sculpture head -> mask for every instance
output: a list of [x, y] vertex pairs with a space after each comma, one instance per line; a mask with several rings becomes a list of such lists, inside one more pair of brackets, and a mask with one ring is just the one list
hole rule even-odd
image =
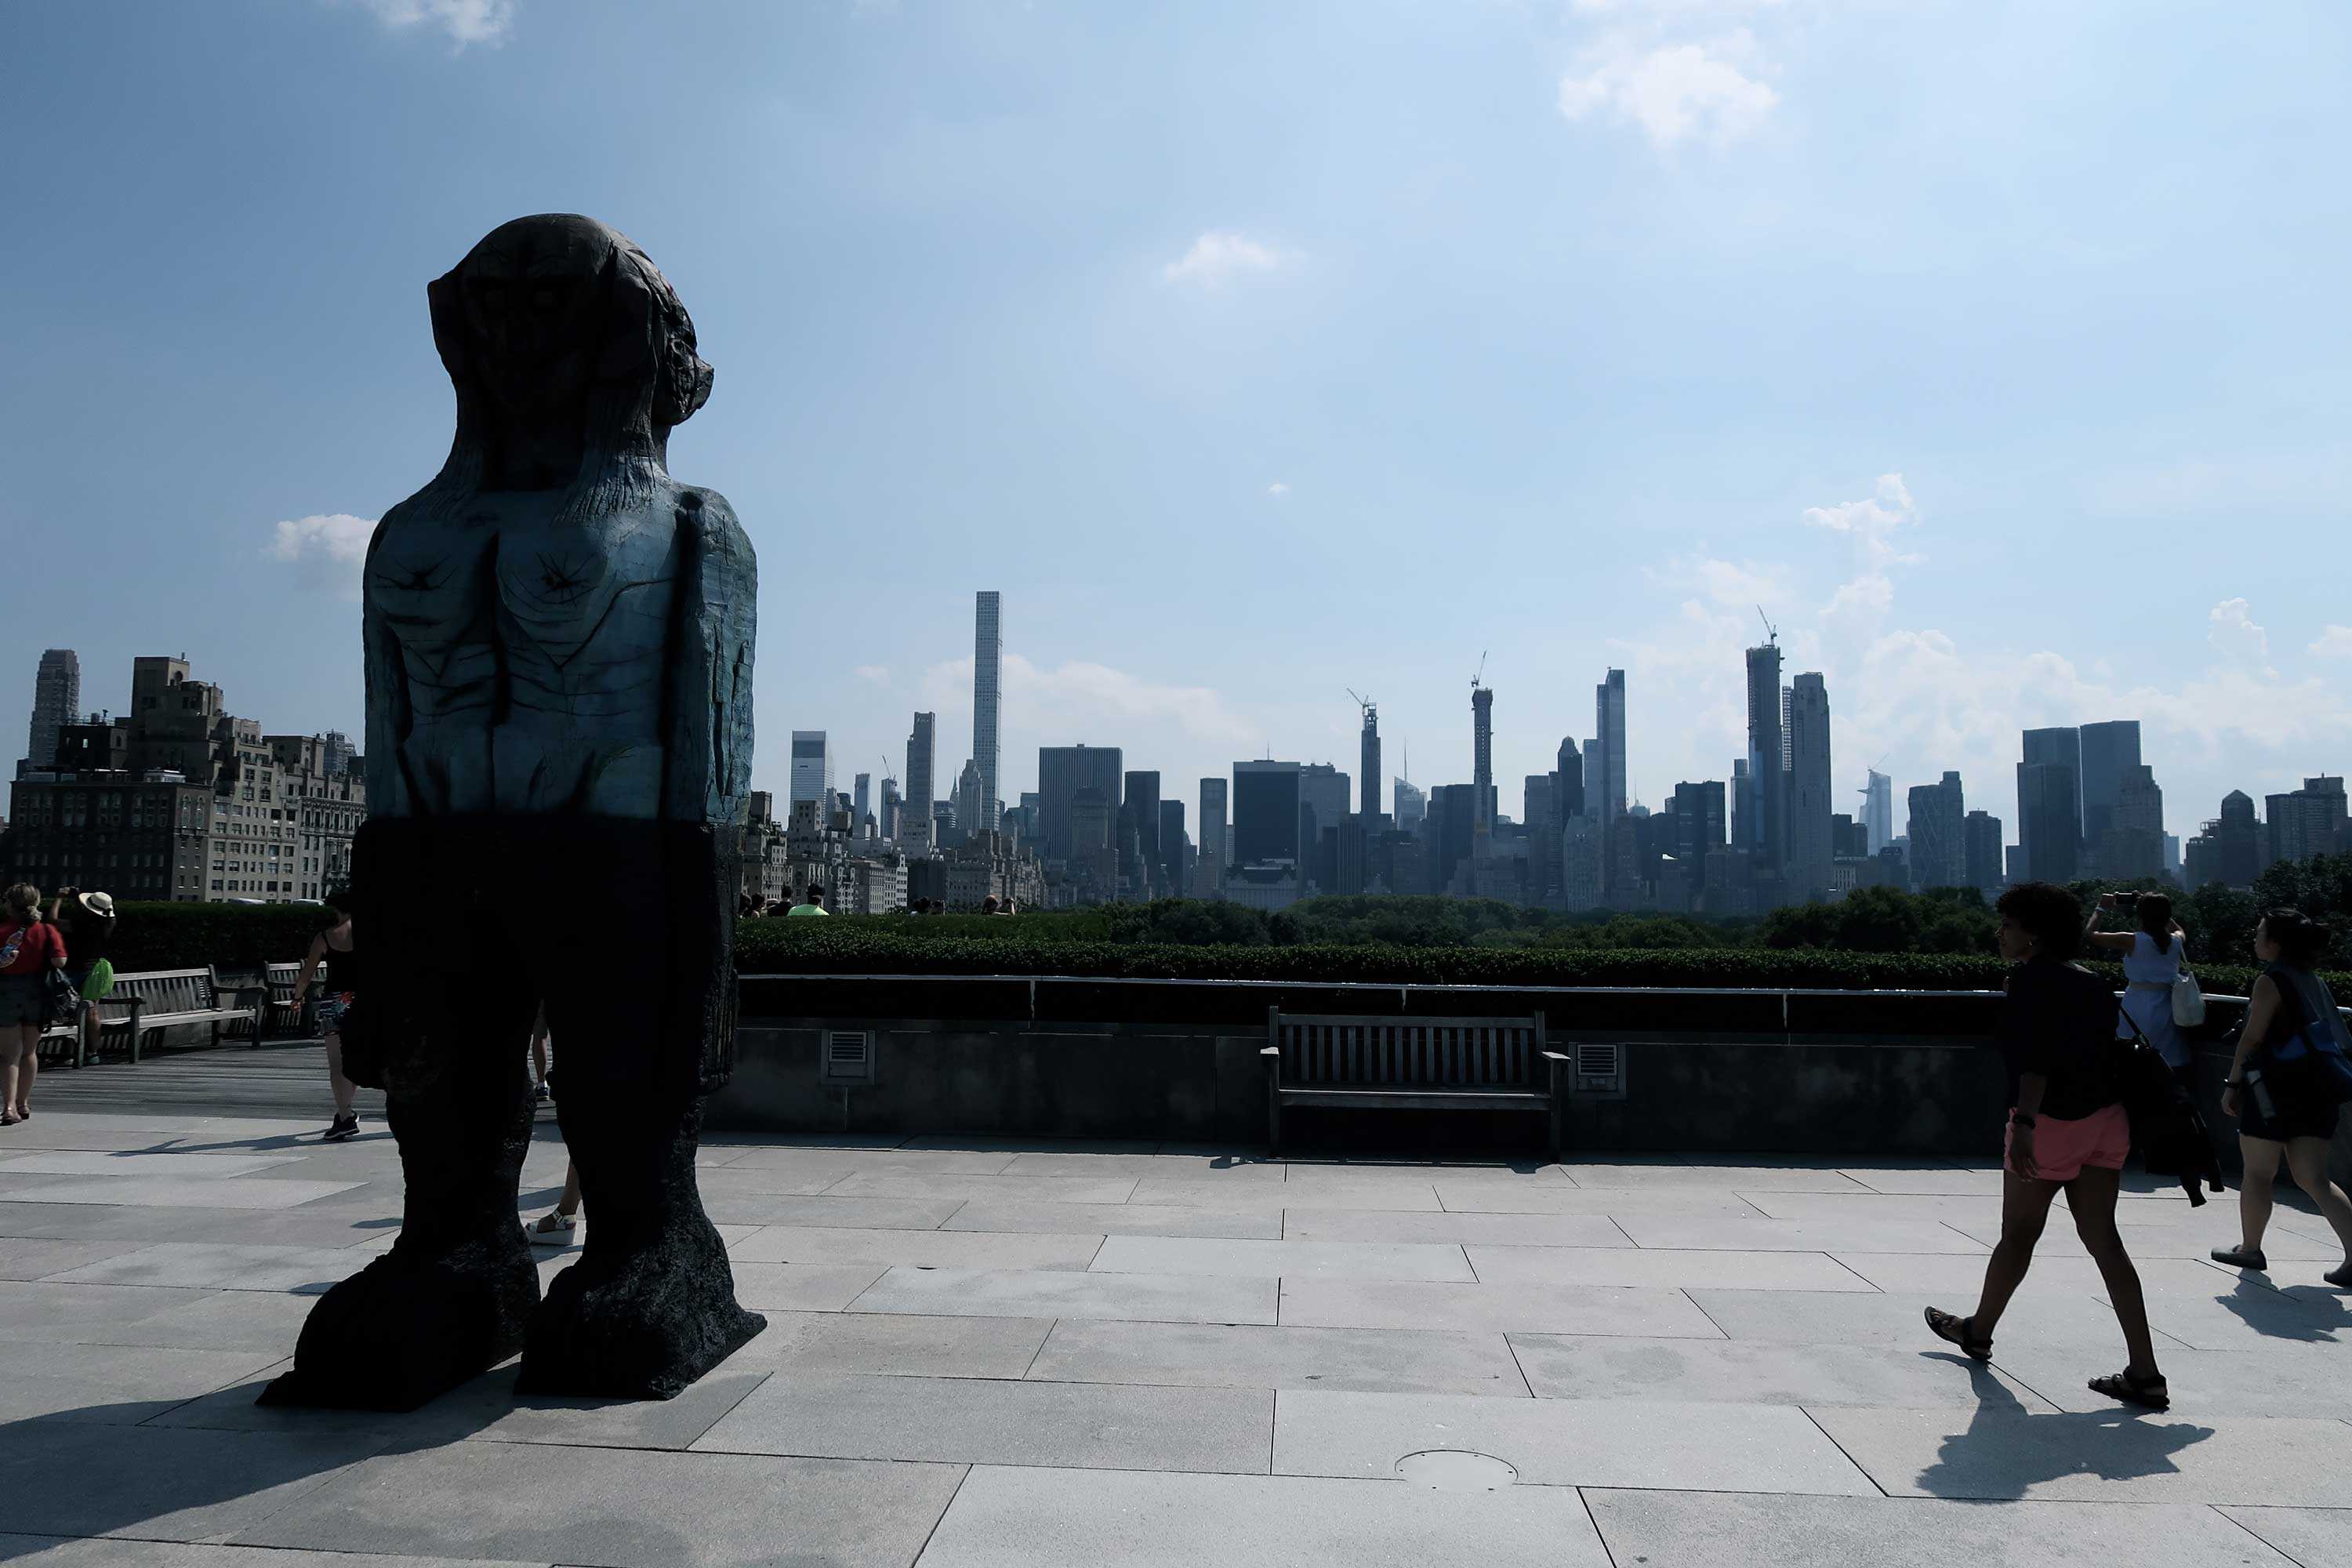
[[692, 321], [668, 282], [635, 243], [608, 226], [578, 215], [550, 214], [514, 219], [484, 237], [452, 270], [427, 287], [436, 347], [457, 392], [457, 430], [449, 463], [436, 487], [455, 479], [461, 489], [562, 489], [612, 479], [615, 469], [662, 468], [668, 430], [691, 416], [708, 399], [714, 373], [698, 355]]

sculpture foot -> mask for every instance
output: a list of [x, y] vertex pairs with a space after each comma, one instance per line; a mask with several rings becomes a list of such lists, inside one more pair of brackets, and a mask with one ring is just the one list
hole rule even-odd
[[737, 1304], [724, 1244], [699, 1212], [632, 1250], [600, 1254], [591, 1210], [589, 1253], [555, 1279], [531, 1321], [516, 1388], [517, 1394], [668, 1399], [677, 1395], [766, 1328], [766, 1318]]
[[330, 1289], [311, 1311], [299, 1336], [293, 1369], [270, 1382], [257, 1404], [409, 1412], [488, 1370], [520, 1349], [539, 1293], [538, 1274], [518, 1233], [509, 1247], [474, 1246], [437, 1258], [415, 1261], [392, 1252]]

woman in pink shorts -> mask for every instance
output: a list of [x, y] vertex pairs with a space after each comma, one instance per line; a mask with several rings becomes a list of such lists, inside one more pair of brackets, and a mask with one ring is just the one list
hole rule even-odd
[[1930, 1307], [1926, 1315], [1930, 1330], [1979, 1362], [1991, 1359], [1994, 1327], [2028, 1270], [2055, 1194], [2064, 1190], [2084, 1247], [2097, 1265], [2131, 1358], [2124, 1372], [2089, 1381], [2093, 1392], [2155, 1410], [2169, 1408], [2168, 1387], [2156, 1363], [2140, 1281], [2115, 1225], [2120, 1172], [2130, 1147], [2130, 1127], [2114, 1079], [2116, 1001], [2105, 983], [2071, 962], [2081, 949], [2084, 922], [2080, 904], [2065, 889], [2044, 883], [2025, 883], [2010, 888], [1999, 900], [2000, 953], [2013, 964], [1998, 1034], [2009, 1078], [2011, 1112], [2007, 1132], [2001, 1235], [1989, 1259], [1977, 1310], [1964, 1318]]

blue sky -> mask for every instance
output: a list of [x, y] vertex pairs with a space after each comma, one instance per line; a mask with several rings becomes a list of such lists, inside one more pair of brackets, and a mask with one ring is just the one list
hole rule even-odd
[[11, 9], [0, 258], [0, 525], [16, 669], [0, 668], [0, 734], [21, 736], [38, 649], [77, 647], [89, 706], [122, 706], [132, 655], [182, 652], [271, 729], [362, 728], [354, 552], [371, 521], [438, 468], [452, 409], [426, 324], [423, 286], [508, 216], [576, 209], [629, 232], [680, 289], [718, 375], [711, 403], [673, 438], [673, 472], [730, 496], [761, 554], [759, 781], [782, 790], [788, 728], [828, 729], [848, 775], [901, 753], [912, 709], [938, 709], [943, 776], [967, 752], [972, 590], [1004, 592], [1007, 793], [1032, 786], [1039, 743], [1119, 744], [1177, 795], [1241, 756], [1354, 762], [1355, 687], [1425, 784], [1468, 776], [1468, 679], [1485, 652], [1507, 812], [1565, 733], [1591, 734], [1593, 682], [1626, 667], [1633, 792], [1650, 802], [1742, 753], [1740, 659], [1764, 603], [1797, 669], [1826, 672], [1842, 784], [1882, 755], [1899, 789], [1958, 767], [1973, 805], [2011, 819], [2018, 727], [2138, 716], [2175, 831], [2192, 831], [2223, 794], [2352, 766], [2351, 429], [2345, 271], [2352, 10], [2339, 5], [1706, 0], [1282, 4], [598, 4], [586, 0], [94, 1]]

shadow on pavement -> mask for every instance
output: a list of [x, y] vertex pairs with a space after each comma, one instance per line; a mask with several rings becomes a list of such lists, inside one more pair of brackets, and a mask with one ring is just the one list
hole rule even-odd
[[[1936, 1462], [1919, 1473], [1916, 1484], [1933, 1496], [1958, 1500], [2017, 1500], [2028, 1497], [2036, 1485], [2072, 1477], [2123, 1481], [2179, 1471], [2173, 1456], [2215, 1435], [2214, 1429], [2120, 1405], [2109, 1412], [2043, 1414], [2031, 1412], [1989, 1368], [1967, 1363], [1979, 1401], [1967, 1430], [1944, 1437]], [[1943, 1352], [1928, 1352], [1940, 1361], [1958, 1359]]]

